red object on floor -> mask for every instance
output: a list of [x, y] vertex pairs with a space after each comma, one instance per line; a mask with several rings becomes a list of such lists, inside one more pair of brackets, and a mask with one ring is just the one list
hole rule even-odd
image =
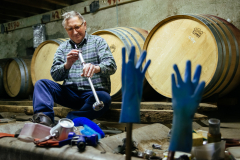
[[15, 134], [2, 133], [0, 133], [0, 138], [5, 137], [15, 137]]
[[[55, 146], [59, 146], [59, 141], [54, 140], [50, 139], [51, 140], [47, 140], [39, 143], [35, 143], [37, 146], [44, 147], [48, 146], [51, 147]], [[34, 142], [38, 141], [40, 139], [34, 139]]]

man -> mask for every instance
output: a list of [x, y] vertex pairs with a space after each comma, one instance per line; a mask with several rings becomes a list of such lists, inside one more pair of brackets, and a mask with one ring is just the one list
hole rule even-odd
[[[111, 103], [111, 98], [109, 94], [111, 89], [110, 75], [114, 74], [117, 68], [113, 57], [108, 45], [104, 39], [98, 36], [90, 35], [86, 32], [87, 26], [86, 22], [80, 13], [73, 11], [62, 14], [64, 19], [62, 23], [70, 39], [62, 43], [58, 48], [54, 56], [53, 64], [50, 71], [52, 78], [56, 81], [64, 81], [62, 85], [46, 79], [43, 79], [36, 82], [33, 97], [33, 107], [34, 111], [33, 122], [40, 123], [50, 126], [52, 126], [54, 122], [54, 117], [53, 106], [55, 102], [63, 106], [77, 110], [68, 113], [67, 118], [72, 119], [79, 117], [85, 117], [91, 119], [91, 120], [99, 117], [108, 109]], [[100, 101], [104, 102], [104, 107], [99, 111], [94, 111], [92, 107], [96, 101], [87, 78], [91, 77], [92, 82], [96, 91]], [[81, 49], [83, 58], [87, 64], [83, 67], [78, 56], [78, 55]]]

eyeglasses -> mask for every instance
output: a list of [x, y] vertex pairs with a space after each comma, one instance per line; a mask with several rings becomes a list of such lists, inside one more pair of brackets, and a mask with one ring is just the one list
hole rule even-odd
[[82, 26], [84, 23], [83, 21], [81, 25], [77, 25], [72, 28], [73, 27], [68, 28], [64, 28], [67, 29], [65, 30], [70, 32], [71, 30], [72, 32], [74, 28], [76, 31], [79, 31]]

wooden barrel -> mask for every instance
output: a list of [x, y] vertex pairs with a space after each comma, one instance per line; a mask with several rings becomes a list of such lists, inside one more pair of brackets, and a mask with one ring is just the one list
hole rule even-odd
[[142, 51], [143, 45], [148, 33], [147, 31], [139, 28], [129, 27], [131, 28], [125, 27], [116, 27], [118, 28], [114, 28], [102, 30], [97, 31], [91, 34], [100, 36], [105, 39], [108, 44], [110, 48], [117, 65], [117, 70], [115, 74], [111, 75], [111, 92], [110, 94], [113, 101], [120, 101], [122, 97], [121, 90], [122, 86], [121, 83], [122, 53], [122, 47], [126, 47], [126, 52], [129, 53], [131, 46], [135, 46], [136, 50], [136, 55], [137, 55], [135, 60], [137, 61]]
[[1, 99], [3, 95], [4, 96], [6, 92], [5, 91], [3, 83], [3, 68], [0, 64], [0, 94], [1, 98], [0, 96]]
[[186, 62], [187, 60], [191, 60], [192, 64], [192, 78], [197, 64], [202, 65], [202, 72], [200, 80], [206, 82], [203, 98], [206, 98], [217, 94], [220, 97], [228, 93], [239, 84], [240, 76], [239, 53], [240, 35], [240, 31], [230, 23], [218, 17], [210, 15], [177, 15], [175, 16], [169, 17], [158, 23], [150, 32], [144, 44], [143, 49], [147, 50], [147, 59], [151, 59], [152, 62], [146, 73], [146, 78], [150, 85], [159, 93], [169, 98], [172, 98], [171, 87], [171, 74], [174, 73], [173, 64], [177, 64], [183, 78], [184, 77]]
[[5, 67], [4, 68], [3, 77], [3, 81], [5, 90], [10, 97], [28, 98], [30, 94], [31, 95], [32, 95], [33, 89], [33, 85], [31, 79], [30, 64], [31, 66], [31, 59], [19, 58], [13, 58], [7, 62]]
[[8, 94], [6, 92], [4, 87], [3, 78], [4, 68], [9, 60], [11, 59], [8, 58], [3, 58], [5, 59], [0, 59], [0, 98], [9, 98]]
[[[69, 38], [63, 39], [64, 38], [61, 38], [57, 39], [47, 40], [41, 43], [36, 49], [33, 55], [31, 65], [31, 74], [33, 85], [35, 85], [36, 81], [37, 81], [41, 79], [48, 79], [54, 81], [51, 76], [50, 71], [53, 61], [54, 55], [57, 49], [61, 43], [67, 40], [69, 40]], [[63, 82], [62, 80], [61, 82], [57, 82], [57, 83], [62, 84]]]

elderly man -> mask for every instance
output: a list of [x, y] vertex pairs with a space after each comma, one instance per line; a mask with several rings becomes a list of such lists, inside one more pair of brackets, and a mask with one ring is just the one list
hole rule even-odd
[[[67, 118], [72, 119], [79, 117], [85, 117], [91, 119], [91, 120], [99, 117], [108, 109], [111, 103], [110, 91], [111, 89], [110, 75], [114, 74], [117, 68], [113, 57], [108, 45], [104, 39], [98, 36], [90, 35], [86, 32], [87, 26], [86, 22], [80, 13], [73, 11], [62, 14], [64, 19], [62, 23], [70, 39], [62, 43], [58, 48], [54, 56], [53, 64], [50, 71], [52, 78], [56, 81], [64, 81], [63, 86], [50, 80], [44, 79], [37, 81], [35, 85], [33, 97], [33, 107], [34, 111], [33, 122], [44, 124], [49, 126], [53, 126], [54, 120], [54, 115], [53, 106], [55, 102], [63, 106], [77, 110], [68, 113]], [[94, 111], [92, 107], [96, 101], [87, 78], [91, 77], [93, 85], [100, 101], [104, 102], [104, 108], [99, 111]], [[84, 67], [82, 66], [78, 55], [81, 49], [83, 58], [87, 64]]]

